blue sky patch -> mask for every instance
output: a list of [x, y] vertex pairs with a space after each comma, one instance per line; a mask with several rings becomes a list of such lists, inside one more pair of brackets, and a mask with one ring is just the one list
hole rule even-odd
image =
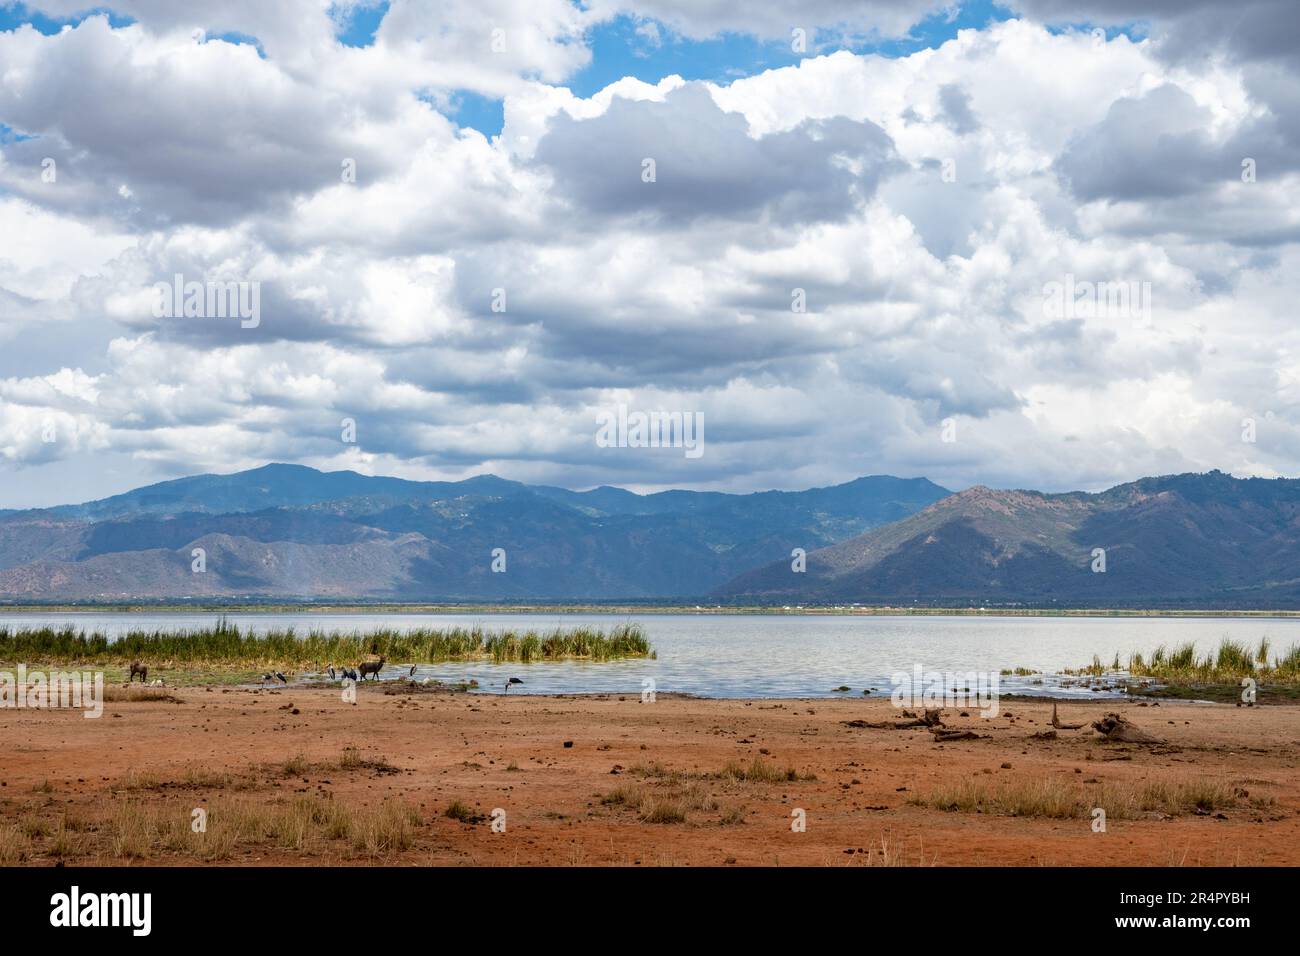
[[38, 138], [37, 136], [23, 133], [0, 121], [0, 145], [25, 141]]
[[504, 124], [504, 104], [502, 99], [493, 98], [468, 90], [457, 90], [452, 93], [447, 101], [441, 101], [430, 96], [419, 97], [442, 113], [462, 128], [473, 128], [490, 139], [501, 134]]
[[0, 2], [0, 32], [7, 32], [29, 23], [39, 32], [45, 35], [55, 35], [66, 25], [76, 26], [92, 16], [107, 15], [111, 27], [118, 28], [128, 26], [135, 22], [134, 18], [117, 13], [105, 7], [97, 7], [66, 18], [55, 18], [30, 10], [24, 2]]
[[376, 33], [390, 6], [389, 0], [365, 0], [350, 9], [336, 7], [331, 9], [331, 16], [340, 27], [336, 35], [341, 44], [350, 47], [367, 47], [373, 45]]
[[955, 37], [960, 29], [983, 27], [1012, 17], [1010, 10], [988, 0], [969, 0], [953, 16], [943, 11], [920, 22], [904, 38], [884, 40], [832, 30], [817, 30], [808, 36], [806, 53], [794, 53], [790, 37], [765, 41], [746, 34], [729, 33], [700, 41], [682, 37], [657, 22], [620, 16], [590, 31], [588, 38], [593, 60], [565, 84], [577, 95], [587, 97], [627, 75], [652, 84], [669, 75], [721, 84], [799, 62], [803, 58], [828, 54], [840, 50], [896, 57], [939, 46]]
[[206, 43], [217, 41], [238, 45], [250, 45], [256, 48], [260, 58], [266, 59], [266, 55], [261, 43], [256, 37], [237, 31], [228, 31], [223, 33], [213, 34], [205, 34], [204, 41]]

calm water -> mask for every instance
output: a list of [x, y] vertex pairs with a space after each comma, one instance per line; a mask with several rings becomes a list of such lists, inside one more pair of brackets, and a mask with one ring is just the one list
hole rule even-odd
[[[601, 663], [445, 663], [419, 666], [415, 675], [448, 681], [477, 680], [483, 691], [499, 692], [508, 676], [525, 681], [517, 690], [535, 693], [641, 692], [644, 678], [653, 678], [656, 690], [716, 697], [832, 697], [836, 687], [847, 684], [855, 695], [870, 687], [888, 694], [891, 674], [921, 665], [926, 671], [994, 671], [1025, 666], [1048, 674], [1090, 663], [1095, 653], [1108, 663], [1118, 651], [1123, 661], [1134, 650], [1147, 655], [1158, 645], [1194, 641], [1203, 654], [1227, 637], [1255, 645], [1266, 635], [1276, 652], [1300, 641], [1300, 619], [1177, 619], [728, 615], [478, 614], [227, 614], [243, 628], [361, 631], [380, 626], [392, 628], [467, 626], [477, 624], [489, 629], [545, 629], [582, 624], [606, 627], [633, 619], [642, 623], [659, 658]], [[66, 625], [118, 635], [131, 628], [158, 629], [210, 626], [218, 617], [210, 613], [119, 614], [90, 612], [55, 614], [0, 614], [0, 626]], [[1065, 685], [1054, 679], [1001, 677], [1002, 692], [1098, 696], [1083, 686]], [[407, 671], [392, 668], [384, 676], [401, 677]]]

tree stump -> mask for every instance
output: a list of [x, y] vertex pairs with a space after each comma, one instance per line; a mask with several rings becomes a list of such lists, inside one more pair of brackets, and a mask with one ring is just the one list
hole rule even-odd
[[1164, 743], [1162, 739], [1153, 736], [1140, 729], [1118, 713], [1108, 713], [1098, 720], [1092, 723], [1092, 728], [1098, 733], [1104, 736], [1107, 741], [1127, 743], [1152, 744]]

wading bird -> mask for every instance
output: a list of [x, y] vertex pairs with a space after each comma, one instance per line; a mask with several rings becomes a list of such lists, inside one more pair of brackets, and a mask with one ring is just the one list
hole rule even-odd
[[503, 692], [508, 694], [509, 689], [512, 684], [517, 685], [523, 683], [522, 680], [516, 677], [511, 677], [505, 684]]

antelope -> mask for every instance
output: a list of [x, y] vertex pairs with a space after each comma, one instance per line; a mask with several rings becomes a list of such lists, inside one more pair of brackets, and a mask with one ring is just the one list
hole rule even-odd
[[377, 662], [362, 662], [358, 664], [358, 669], [360, 676], [363, 681], [368, 673], [375, 675], [375, 679], [378, 680], [378, 675], [385, 662], [385, 658], [381, 656]]

